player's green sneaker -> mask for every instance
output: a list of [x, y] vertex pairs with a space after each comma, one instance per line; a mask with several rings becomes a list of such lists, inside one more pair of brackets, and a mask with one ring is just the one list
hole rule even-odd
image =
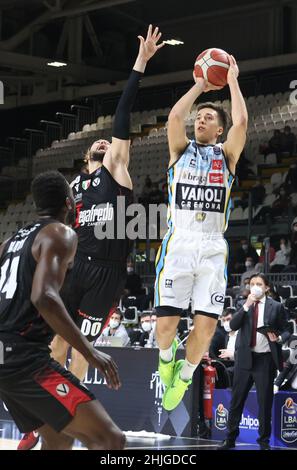
[[177, 339], [174, 339], [172, 345], [173, 359], [169, 362], [167, 362], [163, 361], [159, 356], [159, 364], [158, 369], [161, 380], [163, 384], [167, 387], [169, 387], [172, 381], [173, 377], [175, 361], [176, 349], [177, 351], [178, 344]]
[[173, 378], [171, 385], [166, 389], [162, 399], [162, 405], [165, 410], [170, 411], [176, 408], [182, 400], [185, 393], [192, 381], [191, 379], [187, 381], [183, 381], [180, 377], [180, 371], [184, 363], [184, 360], [180, 360], [176, 362], [174, 367]]

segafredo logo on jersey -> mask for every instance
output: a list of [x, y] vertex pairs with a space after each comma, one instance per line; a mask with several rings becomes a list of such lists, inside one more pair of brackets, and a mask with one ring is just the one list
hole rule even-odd
[[204, 186], [198, 185], [197, 186], [181, 183], [177, 183], [176, 188], [176, 204], [179, 209], [192, 210], [201, 210], [203, 211], [223, 213], [224, 212], [226, 195], [226, 189], [221, 187]]
[[220, 403], [215, 411], [215, 427], [220, 430], [224, 430], [227, 428], [228, 416], [228, 411], [224, 406], [222, 403]]
[[93, 226], [98, 224], [102, 224], [113, 220], [114, 214], [114, 209], [112, 203], [108, 203], [105, 205], [98, 206], [94, 205], [88, 210], [80, 210], [78, 217], [78, 226]]
[[286, 399], [284, 404], [281, 408], [281, 438], [284, 442], [288, 443], [292, 443], [297, 441], [297, 405], [291, 397]]

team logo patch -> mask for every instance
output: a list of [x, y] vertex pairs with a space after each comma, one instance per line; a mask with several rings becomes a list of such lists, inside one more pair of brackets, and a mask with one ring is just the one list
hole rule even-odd
[[210, 173], [209, 176], [209, 182], [212, 183], [223, 184], [223, 174], [218, 174]]
[[77, 176], [74, 181], [72, 181], [70, 185], [72, 189], [76, 184], [79, 184], [80, 180], [81, 177], [79, 176]]
[[215, 424], [216, 428], [220, 430], [224, 430], [227, 428], [228, 416], [228, 411], [224, 406], [222, 403], [219, 403], [217, 408], [215, 412]]
[[212, 293], [211, 300], [212, 305], [222, 305], [224, 304], [224, 300], [225, 298], [224, 294], [217, 292], [213, 294]]
[[201, 222], [203, 222], [204, 221], [206, 217], [206, 213], [202, 212], [198, 212], [196, 215], [196, 221]]
[[194, 157], [190, 160], [189, 165], [191, 168], [196, 168], [196, 158], [195, 159]]
[[288, 397], [285, 402], [281, 408], [281, 440], [287, 443], [292, 443], [296, 442], [297, 438], [297, 403], [295, 403], [292, 397]]
[[92, 185], [93, 187], [97, 187], [100, 183], [100, 177], [99, 179], [98, 177], [94, 179]]
[[83, 181], [82, 184], [82, 188], [85, 190], [87, 190], [89, 187], [91, 183], [91, 180], [85, 180], [87, 181]]
[[70, 390], [68, 385], [66, 384], [60, 384], [56, 387], [56, 391], [59, 396], [64, 397], [68, 395], [69, 391]]
[[222, 162], [223, 164], [222, 160], [214, 159], [212, 162], [212, 170], [222, 170]]
[[165, 288], [172, 288], [173, 280], [169, 279], [166, 279], [165, 282]]
[[220, 155], [221, 153], [221, 148], [217, 146], [214, 146], [213, 149], [214, 154], [216, 155]]

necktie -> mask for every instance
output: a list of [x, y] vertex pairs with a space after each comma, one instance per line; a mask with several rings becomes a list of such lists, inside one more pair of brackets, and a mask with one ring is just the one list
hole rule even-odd
[[257, 329], [258, 319], [259, 307], [258, 309], [259, 301], [256, 301], [253, 309], [252, 328], [252, 332], [251, 341], [250, 345], [252, 348], [256, 346]]

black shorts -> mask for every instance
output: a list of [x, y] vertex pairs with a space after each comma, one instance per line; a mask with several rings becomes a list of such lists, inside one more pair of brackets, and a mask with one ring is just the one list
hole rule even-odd
[[96, 262], [80, 255], [75, 258], [74, 266], [71, 271], [67, 274], [61, 293], [62, 298], [69, 313], [76, 324], [80, 329], [83, 335], [91, 342], [95, 341], [101, 334], [109, 319], [109, 314], [112, 307], [117, 306], [126, 283], [126, 266], [122, 264], [113, 263]]
[[30, 432], [37, 429], [46, 424], [50, 426], [57, 432], [61, 432], [64, 428], [74, 417], [78, 404], [89, 402], [96, 399], [92, 393], [84, 386], [80, 382], [77, 378], [50, 358], [46, 365], [31, 373], [26, 372], [22, 374], [18, 368], [15, 377], [13, 378], [13, 369], [10, 364], [11, 376], [3, 378], [0, 366], [0, 396], [17, 426], [22, 433]]

